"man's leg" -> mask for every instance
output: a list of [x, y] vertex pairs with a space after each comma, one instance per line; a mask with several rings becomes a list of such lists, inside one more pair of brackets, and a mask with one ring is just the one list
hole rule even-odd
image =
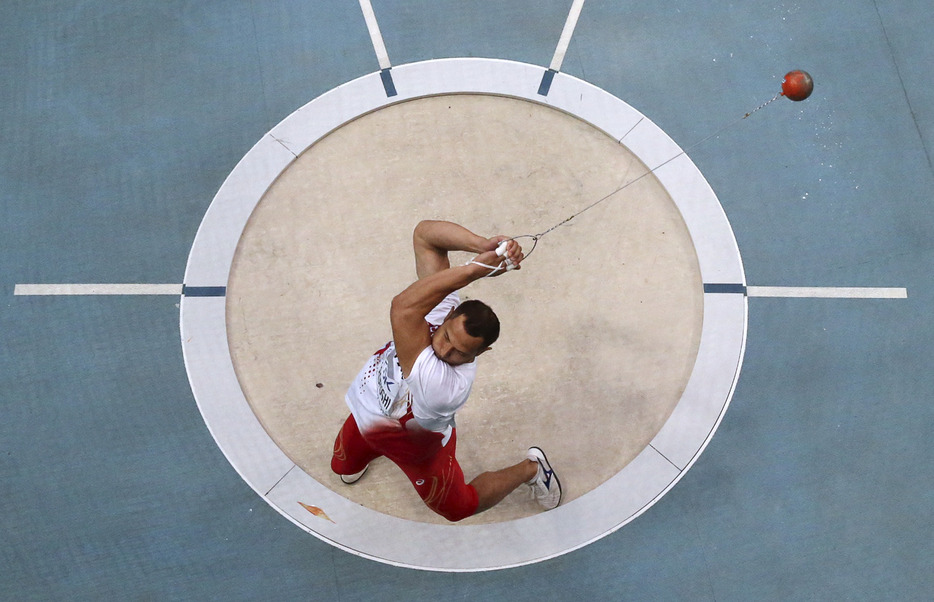
[[458, 521], [475, 514], [477, 506], [477, 494], [475, 489], [466, 483], [463, 473], [455, 456], [457, 435], [455, 428], [449, 441], [427, 460], [413, 462], [407, 459], [417, 454], [405, 453], [412, 444], [411, 439], [404, 433], [398, 433], [396, 442], [388, 442], [391, 436], [387, 437], [387, 446], [381, 440], [379, 444], [385, 456], [394, 462], [406, 475], [428, 508], [452, 522]]
[[448, 444], [440, 449], [428, 462], [413, 463], [406, 460], [399, 451], [411, 446], [411, 441], [404, 432], [384, 433], [375, 444], [386, 456], [400, 467], [412, 483], [419, 495], [430, 509], [451, 521], [455, 522], [491, 508], [522, 484], [529, 484], [540, 503], [548, 509], [556, 507], [560, 501], [560, 486], [544, 454], [537, 448], [531, 448], [526, 459], [512, 466], [496, 471], [484, 472], [468, 484], [456, 458], [457, 433], [455, 428]]
[[350, 415], [345, 422], [335, 441], [331, 464], [332, 471], [339, 475], [353, 475], [366, 469], [370, 462], [382, 454], [371, 447], [364, 439], [357, 426], [355, 419]]
[[517, 464], [500, 470], [481, 473], [468, 484], [477, 491], [479, 502], [476, 513], [482, 512], [492, 507], [501, 501], [510, 493], [521, 485], [527, 483], [536, 477], [538, 470], [538, 463], [530, 459], [525, 459]]
[[522, 484], [527, 484], [534, 480], [540, 472], [539, 463], [530, 457], [515, 465], [496, 471], [483, 473], [467, 484], [456, 457], [457, 432], [455, 428], [451, 440], [426, 464], [412, 464], [402, 461], [392, 452], [385, 450], [387, 457], [392, 460], [404, 471], [427, 506], [450, 521], [455, 522], [491, 508]]

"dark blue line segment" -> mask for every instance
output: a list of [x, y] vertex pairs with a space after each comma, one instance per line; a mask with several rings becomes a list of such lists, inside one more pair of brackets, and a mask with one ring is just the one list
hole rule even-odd
[[387, 68], [380, 71], [380, 75], [387, 97], [391, 97], [397, 95], [397, 91], [396, 91], [392, 77], [390, 71], [391, 68]]
[[226, 286], [201, 287], [191, 287], [183, 284], [182, 295], [188, 297], [222, 297], [226, 296]]
[[740, 294], [747, 295], [747, 288], [744, 284], [724, 283], [704, 283], [704, 293], [729, 294]]
[[557, 72], [551, 69], [548, 69], [543, 76], [538, 92], [538, 94], [543, 96], [547, 96], [550, 90], [551, 85], [555, 76]]

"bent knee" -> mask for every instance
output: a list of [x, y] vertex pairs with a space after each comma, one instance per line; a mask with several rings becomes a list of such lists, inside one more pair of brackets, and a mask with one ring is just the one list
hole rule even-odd
[[475, 512], [476, 508], [470, 509], [458, 506], [460, 507], [448, 508], [430, 508], [450, 522], [458, 522], [473, 515]]
[[467, 485], [457, 494], [449, 497], [442, 502], [437, 504], [427, 504], [429, 508], [449, 521], [453, 522], [457, 522], [474, 515], [479, 507], [479, 498], [474, 487]]

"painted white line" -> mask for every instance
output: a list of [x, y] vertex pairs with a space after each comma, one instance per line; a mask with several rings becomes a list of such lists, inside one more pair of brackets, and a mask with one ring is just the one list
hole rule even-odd
[[16, 284], [14, 288], [14, 296], [65, 295], [182, 295], [182, 284]]
[[906, 299], [908, 295], [905, 288], [840, 287], [787, 287], [747, 286], [747, 293], [748, 297], [776, 297], [799, 298], [849, 298], [872, 299]]
[[380, 69], [389, 69], [391, 66], [389, 59], [370, 0], [359, 0], [361, 9], [376, 53]]
[[584, 4], [584, 0], [574, 0], [572, 5], [561, 35], [551, 64], [550, 69], [554, 71], [560, 71], [563, 61], [576, 25]]

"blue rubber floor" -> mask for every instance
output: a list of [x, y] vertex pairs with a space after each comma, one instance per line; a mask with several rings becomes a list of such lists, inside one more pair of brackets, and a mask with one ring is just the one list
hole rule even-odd
[[[718, 195], [736, 234], [750, 286], [906, 287], [908, 299], [750, 298], [746, 358], [730, 408], [706, 452], [672, 491], [635, 522], [583, 549], [534, 565], [488, 573], [450, 574], [395, 568], [346, 553], [304, 533], [262, 502], [229, 465], [204, 425], [188, 384], [180, 346], [178, 296], [17, 296], [13, 287], [23, 283], [182, 283], [189, 248], [201, 218], [227, 174], [265, 132], [307, 101], [347, 81], [380, 69], [359, 3], [321, 0], [106, 2], [0, 2], [0, 469], [0, 600], [568, 600], [930, 599], [934, 592], [934, 403], [932, 269], [934, 265], [934, 85], [932, 81], [934, 12], [921, 0], [647, 3], [586, 0], [561, 69], [617, 95], [650, 118], [688, 151]], [[392, 65], [459, 56], [501, 58], [549, 66], [572, 1], [372, 1]], [[780, 99], [746, 119], [736, 120], [776, 94], [785, 71], [807, 69], [817, 82], [813, 96], [802, 104]]]

